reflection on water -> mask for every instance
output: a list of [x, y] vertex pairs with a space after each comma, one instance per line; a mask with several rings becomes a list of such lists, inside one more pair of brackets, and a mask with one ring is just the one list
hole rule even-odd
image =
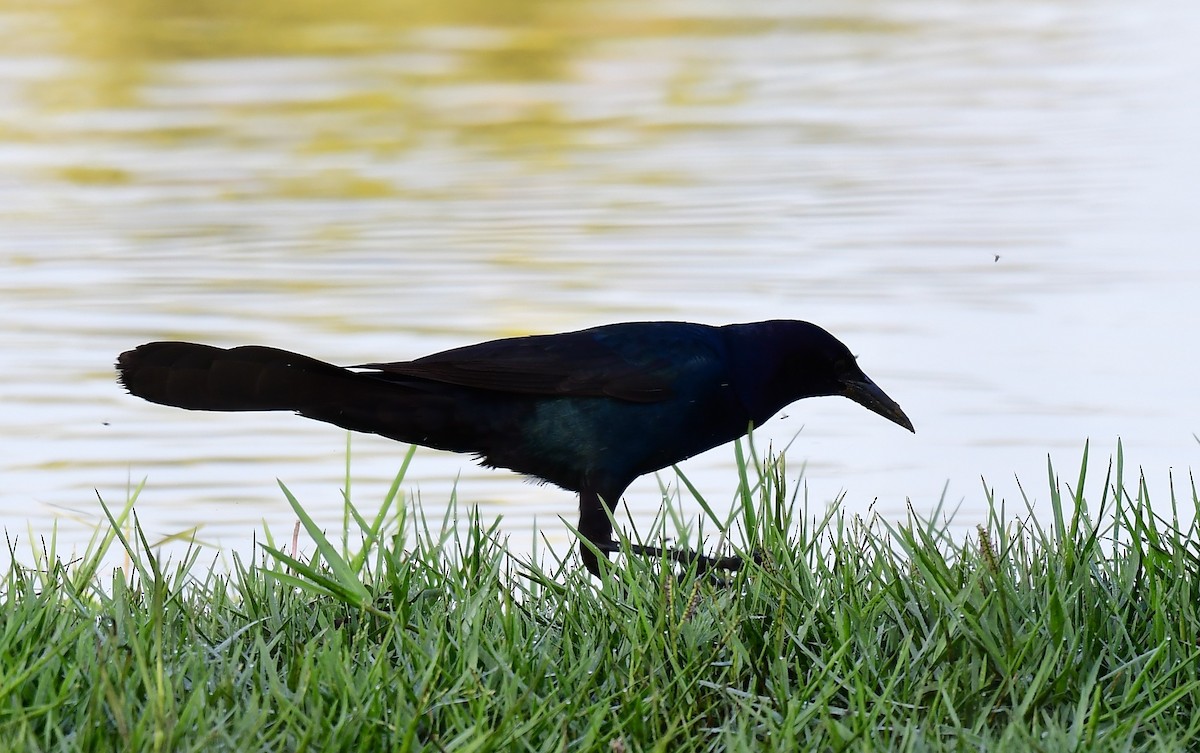
[[[241, 547], [264, 518], [275, 530], [291, 530], [276, 476], [333, 525], [339, 520], [344, 433], [283, 415], [192, 415], [124, 397], [110, 371], [116, 353], [147, 339], [269, 343], [343, 363], [405, 358], [494, 336], [563, 330], [616, 320], [674, 318], [718, 323], [780, 317], [813, 319], [840, 335], [916, 422], [915, 438], [840, 400], [806, 400], [763, 429], [759, 443], [787, 444], [816, 509], [844, 490], [850, 510], [932, 510], [945, 485], [965, 524], [976, 521], [984, 501], [979, 476], [1016, 501], [1015, 472], [1038, 499], [1048, 451], [1069, 468], [1088, 438], [1101, 457], [1123, 436], [1134, 459], [1160, 478], [1196, 457], [1193, 387], [1197, 224], [1190, 206], [1200, 120], [1188, 91], [1198, 64], [1188, 14], [1154, 2], [1133, 8], [1105, 2], [760, 3], [748, 9], [707, 2], [150, 2], [0, 3], [0, 329], [3, 451], [0, 517], [11, 534], [41, 536], [60, 518], [68, 540], [99, 516], [94, 489], [113, 502], [143, 476], [150, 480], [138, 511], [153, 533], [201, 527], [201, 538]], [[571, 496], [433, 452], [418, 453], [409, 488], [435, 507], [457, 482], [461, 499], [503, 518], [517, 548], [527, 547], [535, 520], [555, 543], [567, 540], [558, 516], [571, 517]], [[375, 437], [354, 438], [355, 499], [366, 508], [384, 492], [403, 450]], [[732, 493], [731, 451], [720, 448], [686, 466], [718, 507]], [[626, 497], [639, 521], [658, 508], [653, 478], [634, 485]]]

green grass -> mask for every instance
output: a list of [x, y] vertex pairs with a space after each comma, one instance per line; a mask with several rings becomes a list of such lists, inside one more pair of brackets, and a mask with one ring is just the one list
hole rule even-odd
[[[1200, 504], [1194, 486], [1178, 501], [1173, 486], [1153, 511], [1144, 481], [1126, 487], [1119, 448], [1097, 500], [1082, 499], [1088, 460], [1069, 485], [1049, 473], [1049, 514], [1044, 521], [1006, 519], [995, 499], [989, 521], [965, 541], [955, 540], [946, 523], [912, 516], [903, 524], [846, 518], [835, 509], [812, 518], [788, 488], [783, 460], [761, 462], [739, 450], [742, 483], [732, 516], [701, 499], [705, 526], [723, 529], [729, 546], [758, 558], [724, 583], [635, 558], [622, 558], [602, 585], [584, 574], [567, 553], [513, 556], [498, 543], [496, 528], [474, 518], [461, 535], [451, 525], [432, 525], [399, 502], [403, 468], [388, 496], [366, 515], [347, 500], [344, 530], [327, 539], [285, 489], [301, 521], [319, 543], [310, 557], [269, 540], [253, 565], [236, 559], [226, 574], [197, 565], [198, 549], [170, 566], [154, 557], [126, 505], [78, 563], [64, 564], [51, 548], [32, 569], [13, 564], [0, 584], [0, 740], [5, 750], [255, 751], [344, 750], [550, 751], [842, 750], [1195, 750], [1200, 729], [1200, 564], [1194, 515]], [[101, 579], [100, 558], [109, 546], [126, 546], [133, 566]]]

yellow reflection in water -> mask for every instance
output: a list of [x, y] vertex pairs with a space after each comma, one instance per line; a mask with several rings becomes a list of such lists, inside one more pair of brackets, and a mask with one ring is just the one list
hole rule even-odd
[[[9, 56], [30, 55], [55, 62], [17, 92], [32, 116], [0, 123], [0, 141], [66, 144], [75, 164], [54, 164], [44, 173], [56, 181], [95, 187], [142, 184], [164, 178], [157, 155], [197, 149], [234, 168], [251, 164], [219, 190], [224, 198], [263, 194], [285, 199], [376, 199], [441, 191], [436, 180], [402, 182], [376, 168], [429, 144], [469, 155], [497, 155], [535, 171], [558, 170], [625, 116], [620, 109], [591, 108], [594, 92], [638, 90], [639, 108], [657, 93], [661, 108], [744, 108], [752, 93], [746, 75], [703, 53], [704, 41], [689, 53], [650, 55], [651, 65], [634, 79], [618, 57], [629, 40], [665, 40], [664, 50], [680, 49], [675, 41], [726, 35], [767, 36], [784, 29], [814, 34], [896, 31], [869, 17], [706, 15], [676, 7], [589, 0], [173, 0], [0, 0], [0, 44]], [[664, 139], [694, 123], [667, 117], [638, 122], [636, 135], [618, 132], [618, 138]], [[650, 168], [645, 183], [677, 183], [687, 177]], [[190, 182], [198, 171], [182, 165], [169, 182]], [[710, 130], [722, 121], [706, 118]]]
[[[390, 156], [412, 147], [420, 133], [448, 131], [451, 143], [475, 144], [504, 153], [537, 147], [538, 160], [576, 142], [559, 103], [535, 96], [473, 92], [467, 99], [422, 104], [415, 94], [432, 88], [570, 79], [572, 58], [596, 32], [594, 3], [541, 0], [254, 0], [70, 0], [58, 4], [27, 0], [0, 0], [0, 41], [9, 55], [49, 56], [62, 64], [22, 92], [26, 104], [49, 116], [82, 111], [166, 111], [171, 117], [144, 119], [136, 129], [105, 128], [104, 138], [126, 139], [161, 148], [217, 140], [252, 149], [267, 131], [285, 135], [297, 155], [314, 155], [360, 151]], [[117, 183], [120, 169], [85, 163], [59, 171], [59, 177], [78, 183]], [[277, 94], [260, 78], [265, 60], [317, 67], [277, 73], [289, 88]], [[341, 180], [351, 196], [383, 197], [389, 189], [368, 178]], [[210, 117], [180, 123], [181, 93]], [[250, 82], [267, 88], [261, 97], [229, 97], [227, 92]], [[247, 133], [246, 123], [285, 119], [289, 126]], [[0, 138], [37, 137], [2, 123]], [[340, 71], [324, 63], [353, 61], [362, 71]], [[180, 67], [215, 61], [227, 67], [218, 71]], [[284, 183], [283, 194], [295, 194], [295, 185]]]
[[[544, 0], [321, 0], [78, 0], [37, 9], [53, 12], [62, 24], [64, 53], [101, 60], [172, 60], [256, 56], [310, 55], [356, 55], [395, 49], [399, 37], [421, 27], [511, 27], [527, 30], [514, 41], [514, 50], [537, 50], [543, 60], [563, 51], [552, 30], [569, 26], [571, 17], [585, 13], [589, 3]], [[0, 2], [0, 9], [29, 8], [29, 2]], [[524, 63], [510, 67], [515, 72], [528, 72]]]

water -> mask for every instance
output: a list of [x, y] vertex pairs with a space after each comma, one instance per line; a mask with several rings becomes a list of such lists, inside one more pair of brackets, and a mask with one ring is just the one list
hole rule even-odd
[[[839, 335], [916, 423], [915, 437], [842, 399], [804, 400], [759, 431], [759, 446], [793, 444], [789, 457], [816, 511], [840, 495], [851, 512], [933, 511], [943, 493], [964, 527], [980, 520], [986, 503], [980, 479], [1021, 510], [1017, 477], [1034, 502], [1044, 502], [1047, 454], [1072, 478], [1085, 441], [1104, 459], [1122, 438], [1132, 465], [1144, 465], [1154, 492], [1200, 456], [1194, 380], [1200, 228], [1194, 205], [1200, 155], [1198, 14], [1184, 3], [1060, 2], [758, 3], [748, 8], [707, 2], [440, 4], [211, 4], [199, 12], [186, 3], [36, 5], [0, 0], [0, 437], [0, 523], [26, 543], [59, 527], [60, 545], [84, 542], [101, 515], [96, 494], [115, 504], [146, 477], [138, 515], [153, 537], [198, 527], [201, 541], [244, 552], [263, 523], [285, 536], [293, 519], [274, 481], [281, 478], [325, 525], [339, 526], [345, 433], [285, 415], [203, 415], [149, 405], [121, 393], [110, 366], [117, 353], [153, 338], [278, 345], [339, 363], [402, 359], [484, 339], [644, 318], [720, 323], [785, 317], [814, 320]], [[487, 520], [501, 516], [514, 548], [528, 549], [538, 528], [556, 546], [570, 540], [558, 516], [574, 520], [572, 495], [474, 466], [465, 458], [421, 450], [405, 488], [435, 514], [453, 488]], [[369, 509], [388, 486], [404, 448], [372, 436], [353, 438], [353, 496]], [[733, 492], [732, 449], [722, 447], [684, 465], [719, 510]], [[657, 480], [643, 478], [625, 496], [633, 517], [644, 524], [659, 507]]]

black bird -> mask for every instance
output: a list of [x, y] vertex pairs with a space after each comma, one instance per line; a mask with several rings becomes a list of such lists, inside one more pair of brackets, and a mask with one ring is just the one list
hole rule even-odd
[[[604, 553], [615, 549], [608, 513], [634, 479], [745, 435], [792, 402], [805, 397], [843, 395], [912, 432], [914, 427], [899, 406], [865, 375], [845, 345], [818, 326], [803, 321], [777, 320], [717, 327], [683, 322], [620, 323], [567, 333], [501, 339], [457, 348], [409, 361], [340, 367], [299, 354], [263, 346], [223, 348], [184, 342], [150, 342], [120, 355], [116, 364], [120, 382], [134, 395], [156, 403], [193, 410], [232, 411], [285, 410], [338, 426], [432, 448], [473, 454], [486, 466], [507, 468], [580, 494], [579, 533]], [[581, 556], [588, 570], [599, 576], [598, 557], [581, 542]]]

